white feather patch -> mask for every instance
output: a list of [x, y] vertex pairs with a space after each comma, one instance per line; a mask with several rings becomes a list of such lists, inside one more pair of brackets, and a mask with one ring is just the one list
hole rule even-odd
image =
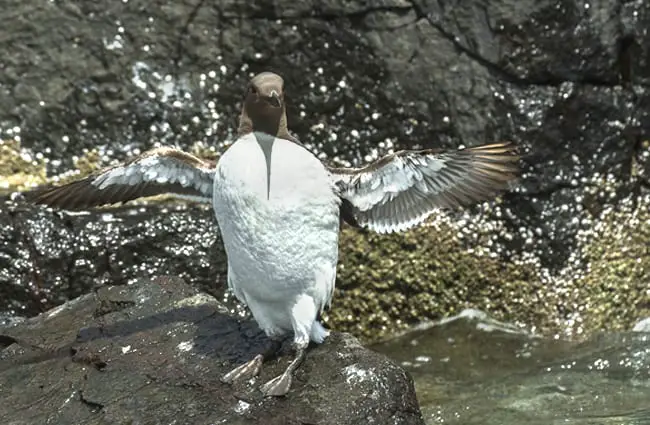
[[177, 158], [166, 156], [149, 156], [126, 165], [113, 168], [95, 178], [91, 183], [99, 189], [104, 190], [110, 186], [119, 185], [134, 186], [141, 183], [149, 182], [155, 184], [177, 184], [181, 187], [192, 187], [198, 192], [197, 196], [171, 193], [171, 194], [182, 198], [195, 200], [199, 199], [209, 202], [212, 196], [212, 186], [214, 171], [206, 169], [198, 168]]

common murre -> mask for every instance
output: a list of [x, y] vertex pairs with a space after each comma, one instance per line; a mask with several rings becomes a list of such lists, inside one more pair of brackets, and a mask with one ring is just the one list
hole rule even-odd
[[403, 151], [389, 155], [361, 168], [332, 168], [325, 165], [299, 143], [287, 130], [282, 77], [271, 73], [262, 73], [252, 79], [243, 103], [237, 138], [216, 164], [168, 147], [154, 149], [125, 162], [63, 186], [39, 189], [26, 196], [31, 202], [69, 209], [80, 209], [166, 193], [212, 203], [228, 256], [228, 284], [238, 299], [247, 304], [259, 326], [270, 338], [269, 349], [223, 376], [225, 383], [249, 378], [259, 373], [264, 358], [276, 348], [281, 337], [293, 330], [296, 355], [284, 373], [263, 385], [260, 390], [266, 395], [280, 396], [289, 392], [293, 373], [303, 359], [310, 340], [320, 344], [330, 333], [318, 322], [318, 315], [331, 301], [335, 283], [340, 219], [382, 233], [406, 230], [422, 222], [438, 208], [452, 208], [488, 199], [505, 188], [518, 172], [518, 159], [513, 143], [500, 143], [453, 151]]

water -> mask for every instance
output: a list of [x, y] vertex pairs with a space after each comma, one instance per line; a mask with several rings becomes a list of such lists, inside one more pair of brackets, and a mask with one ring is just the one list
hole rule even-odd
[[444, 322], [426, 326], [392, 340], [372, 347], [396, 360], [412, 374], [426, 424], [470, 424], [599, 425], [650, 425], [650, 333], [633, 332], [595, 336], [583, 342], [531, 336], [514, 327], [491, 320], [482, 313], [473, 311]]

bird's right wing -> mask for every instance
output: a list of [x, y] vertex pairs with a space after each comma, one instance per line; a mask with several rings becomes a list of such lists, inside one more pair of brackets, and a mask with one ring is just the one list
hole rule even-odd
[[211, 203], [213, 188], [213, 179], [216, 164], [172, 148], [163, 147], [151, 150], [123, 164], [110, 167], [79, 180], [64, 185], [41, 188], [25, 193], [27, 201], [65, 209], [74, 210], [116, 203], [124, 203], [138, 198], [164, 194], [168, 194], [181, 198]]
[[516, 146], [511, 143], [496, 143], [452, 151], [402, 151], [389, 155], [361, 168], [329, 168], [334, 183], [339, 187], [342, 202], [342, 215], [346, 221], [380, 233], [387, 233], [406, 230], [422, 222], [439, 207], [452, 209], [490, 199], [506, 188], [519, 172], [519, 157], [516, 153]]

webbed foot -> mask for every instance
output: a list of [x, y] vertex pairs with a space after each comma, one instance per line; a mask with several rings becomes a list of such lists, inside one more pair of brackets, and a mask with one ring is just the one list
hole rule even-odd
[[292, 375], [304, 360], [309, 340], [296, 346], [296, 354], [294, 360], [291, 362], [283, 373], [264, 384], [260, 389], [265, 396], [284, 396], [289, 392], [292, 382]]
[[264, 396], [282, 396], [286, 395], [289, 391], [291, 386], [292, 380], [291, 373], [287, 373], [287, 370], [284, 373], [274, 378], [262, 385], [260, 389]]
[[262, 364], [264, 359], [262, 354], [257, 354], [253, 359], [248, 362], [241, 365], [235, 368], [231, 371], [225, 374], [221, 379], [222, 382], [230, 384], [234, 382], [234, 381], [251, 379], [259, 374], [261, 370]]

